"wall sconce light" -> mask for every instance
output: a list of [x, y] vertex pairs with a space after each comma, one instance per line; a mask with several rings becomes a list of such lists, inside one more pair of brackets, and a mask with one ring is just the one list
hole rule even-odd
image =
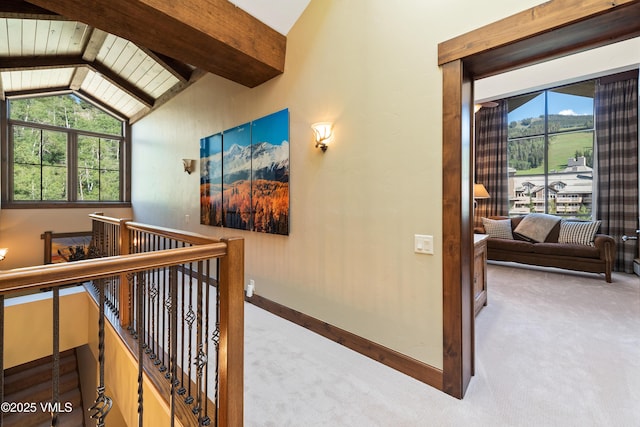
[[8, 248], [0, 248], [0, 261], [4, 260], [8, 252]]
[[195, 162], [197, 162], [193, 159], [182, 159], [184, 170], [186, 173], [191, 174], [195, 169]]
[[319, 122], [311, 125], [312, 128], [315, 134], [315, 138], [316, 142], [315, 146], [316, 148], [320, 147], [322, 151], [325, 152], [327, 148], [327, 144], [331, 141], [332, 137], [332, 123], [328, 122]]

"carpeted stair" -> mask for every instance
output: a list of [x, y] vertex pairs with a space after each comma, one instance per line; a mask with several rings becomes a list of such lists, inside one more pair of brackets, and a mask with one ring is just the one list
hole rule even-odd
[[[38, 427], [51, 426], [51, 413], [43, 412], [41, 404], [47, 405], [52, 402], [52, 355], [25, 364], [10, 368], [5, 370], [4, 402], [22, 402], [28, 404], [29, 413], [12, 413], [4, 412], [3, 427]], [[71, 349], [60, 354], [60, 367], [59, 390], [60, 411], [57, 426], [80, 427], [84, 425], [84, 413], [82, 405], [79, 376], [75, 349]], [[33, 407], [36, 412], [30, 412]], [[72, 408], [70, 412], [65, 411]]]

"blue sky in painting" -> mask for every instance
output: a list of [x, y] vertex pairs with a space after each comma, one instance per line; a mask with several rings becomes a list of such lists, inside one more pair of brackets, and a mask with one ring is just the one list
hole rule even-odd
[[288, 108], [253, 121], [252, 124], [252, 143], [255, 144], [263, 142], [268, 142], [273, 145], [281, 145], [284, 140], [288, 142], [289, 136], [289, 115]]
[[207, 157], [213, 154], [219, 153], [222, 148], [222, 134], [218, 133], [201, 139], [200, 144], [200, 157]]
[[223, 131], [223, 141], [225, 153], [231, 147], [235, 144], [241, 147], [248, 147], [251, 143], [251, 139], [250, 124], [245, 122], [245, 124]]

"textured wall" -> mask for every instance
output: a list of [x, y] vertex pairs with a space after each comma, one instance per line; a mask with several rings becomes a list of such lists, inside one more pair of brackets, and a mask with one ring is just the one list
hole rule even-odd
[[[442, 76], [436, 60], [438, 43], [535, 5], [541, 1], [497, 1], [480, 3], [468, 0], [440, 2], [364, 0], [354, 1], [313, 0], [288, 35], [285, 74], [251, 90], [214, 76], [207, 76], [133, 127], [133, 199], [135, 220], [217, 236], [239, 235], [246, 239], [246, 280], [255, 279], [256, 293], [439, 368], [442, 368], [442, 178]], [[287, 237], [200, 226], [199, 221], [198, 175], [182, 173], [180, 158], [199, 158], [198, 139], [287, 107], [291, 113], [291, 234]], [[334, 121], [335, 141], [324, 154], [313, 147], [310, 124], [319, 121]], [[416, 255], [413, 249], [413, 234], [433, 234], [435, 255]]]

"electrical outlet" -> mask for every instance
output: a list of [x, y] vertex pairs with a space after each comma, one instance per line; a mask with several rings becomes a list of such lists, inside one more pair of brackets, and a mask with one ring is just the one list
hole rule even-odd
[[252, 279], [250, 279], [248, 287], [247, 286], [246, 296], [250, 298], [251, 297], [253, 296], [253, 293], [255, 289], [255, 281]]

